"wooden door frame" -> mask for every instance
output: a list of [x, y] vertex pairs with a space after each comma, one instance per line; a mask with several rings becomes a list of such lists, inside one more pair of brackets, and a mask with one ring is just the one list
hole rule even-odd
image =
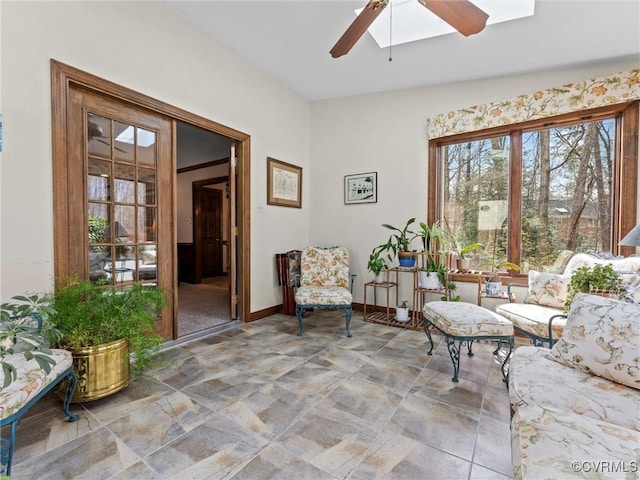
[[[192, 181], [192, 192], [193, 244], [195, 261], [194, 262], [194, 279], [195, 283], [200, 283], [202, 275], [201, 271], [202, 269], [202, 250], [198, 239], [201, 234], [200, 229], [200, 225], [201, 221], [200, 216], [200, 212], [196, 207], [196, 200], [202, 188], [208, 185], [224, 183], [229, 181], [229, 175], [226, 176]], [[230, 219], [229, 220], [229, 230], [231, 230]], [[231, 209], [231, 201], [229, 206]], [[223, 232], [224, 236], [227, 232]]]
[[[238, 318], [244, 322], [250, 322], [250, 136], [244, 133], [148, 96], [51, 58], [52, 149], [54, 194], [53, 201], [54, 223], [54, 271], [56, 278], [70, 274], [70, 268], [66, 253], [69, 244], [68, 229], [62, 228], [68, 215], [68, 199], [66, 181], [67, 172], [65, 167], [68, 149], [72, 147], [67, 142], [67, 103], [72, 85], [76, 85], [150, 111], [167, 116], [173, 120], [173, 136], [172, 147], [173, 167], [172, 217], [174, 227], [172, 232], [173, 258], [173, 282], [175, 286], [173, 294], [173, 316], [177, 319], [177, 287], [178, 283], [177, 256], [177, 219], [176, 121], [187, 123], [229, 138], [237, 143], [236, 153], [237, 191], [237, 247]], [[174, 338], [176, 335], [177, 322], [174, 321]]]

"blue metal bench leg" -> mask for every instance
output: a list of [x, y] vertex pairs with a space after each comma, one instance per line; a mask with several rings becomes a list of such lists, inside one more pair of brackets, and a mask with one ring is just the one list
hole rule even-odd
[[77, 383], [77, 379], [73, 370], [65, 377], [66, 382], [65, 395], [63, 402], [63, 411], [67, 416], [69, 422], [74, 422], [78, 420], [78, 415], [71, 413], [69, 407], [76, 388]]
[[507, 384], [507, 389], [508, 387], [509, 367], [508, 362], [512, 353], [514, 345], [514, 340], [512, 336], [508, 341], [509, 345], [509, 350], [501, 367], [503, 377], [503, 381]]
[[352, 315], [352, 307], [350, 306], [346, 308], [345, 309], [345, 313], [346, 317], [345, 321], [346, 327], [347, 337], [352, 337], [352, 334], [349, 328], [350, 323]]
[[434, 349], [434, 344], [431, 335], [429, 331], [429, 326], [430, 322], [426, 319], [428, 318], [423, 318], [423, 328], [429, 340], [430, 344], [430, 350], [428, 351], [428, 355], [432, 355], [433, 347]]
[[299, 330], [297, 334], [297, 336], [301, 336], [303, 331], [303, 320], [302, 318], [305, 310], [304, 306], [296, 305], [296, 314], [299, 326]]
[[[447, 344], [448, 350], [453, 364], [454, 370], [454, 375], [452, 379], [453, 382], [458, 382], [458, 378], [460, 362], [460, 352], [462, 344], [462, 340], [458, 340], [458, 346], [456, 347], [454, 338], [448, 335], [445, 335], [445, 340]], [[469, 353], [471, 357], [473, 355], [471, 351], [471, 347], [469, 344]]]

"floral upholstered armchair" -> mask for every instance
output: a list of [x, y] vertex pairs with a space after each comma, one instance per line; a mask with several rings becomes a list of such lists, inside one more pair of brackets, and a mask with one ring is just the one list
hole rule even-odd
[[295, 292], [296, 314], [299, 325], [298, 337], [302, 335], [303, 329], [303, 316], [306, 309], [341, 309], [345, 310], [347, 336], [352, 337], [349, 327], [352, 314], [352, 295], [351, 291], [355, 274], [349, 274], [349, 250], [344, 247], [331, 247], [327, 248], [315, 247], [305, 247], [301, 255], [300, 276], [295, 279], [297, 288]]

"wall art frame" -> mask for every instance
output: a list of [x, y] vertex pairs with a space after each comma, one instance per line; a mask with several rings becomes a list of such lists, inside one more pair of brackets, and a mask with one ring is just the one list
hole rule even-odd
[[302, 168], [267, 156], [267, 204], [287, 207], [302, 208]]
[[344, 180], [344, 204], [351, 204], [377, 203], [377, 171], [357, 174], [345, 175]]

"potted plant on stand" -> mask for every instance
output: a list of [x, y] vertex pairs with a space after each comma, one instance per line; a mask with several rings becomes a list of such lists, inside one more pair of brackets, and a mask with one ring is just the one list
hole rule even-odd
[[484, 248], [484, 245], [481, 243], [471, 243], [459, 249], [457, 242], [453, 241], [456, 248], [457, 257], [456, 262], [456, 267], [459, 272], [469, 272], [471, 269], [471, 261], [466, 255], [474, 250]]
[[396, 307], [396, 313], [395, 320], [401, 323], [406, 323], [409, 319], [409, 311], [408, 302], [407, 300], [403, 300], [400, 305]]
[[[96, 282], [70, 277], [60, 281], [54, 293], [53, 304], [56, 313], [52, 316], [52, 320], [63, 335], [58, 345], [72, 352], [75, 372], [78, 379], [78, 386], [72, 401], [77, 402], [95, 400], [117, 392], [128, 385], [131, 370], [135, 375], [150, 365], [153, 353], [158, 350], [163, 338], [155, 333], [156, 321], [166, 301], [165, 294], [156, 287], [134, 284], [121, 289], [100, 281]], [[130, 368], [130, 352], [135, 357], [133, 368]]]
[[381, 252], [375, 249], [371, 253], [368, 262], [367, 267], [369, 271], [373, 273], [374, 277], [374, 283], [384, 283], [384, 280], [382, 278], [382, 272], [387, 269], [386, 263], [381, 256]]
[[422, 237], [422, 241], [424, 248], [424, 264], [419, 270], [419, 284], [420, 288], [432, 290], [443, 289], [447, 284], [446, 276], [447, 270], [443, 261], [443, 249], [445, 248], [446, 236], [444, 231], [436, 221], [430, 226], [421, 221], [420, 225], [421, 229], [417, 236]]
[[501, 261], [484, 264], [491, 267], [491, 270], [484, 280], [486, 280], [485, 287], [485, 292], [487, 296], [492, 297], [500, 296], [502, 292], [502, 283], [500, 275], [500, 271], [511, 270], [518, 272], [520, 271], [520, 267], [516, 264], [505, 260]]
[[397, 227], [387, 224], [382, 224], [382, 226], [397, 233], [392, 233], [386, 243], [376, 248], [380, 253], [387, 252], [387, 258], [392, 262], [397, 255], [400, 267], [415, 267], [415, 253], [409, 250], [409, 246], [412, 240], [419, 236], [408, 228], [415, 222], [416, 218], [411, 218], [401, 227]]

